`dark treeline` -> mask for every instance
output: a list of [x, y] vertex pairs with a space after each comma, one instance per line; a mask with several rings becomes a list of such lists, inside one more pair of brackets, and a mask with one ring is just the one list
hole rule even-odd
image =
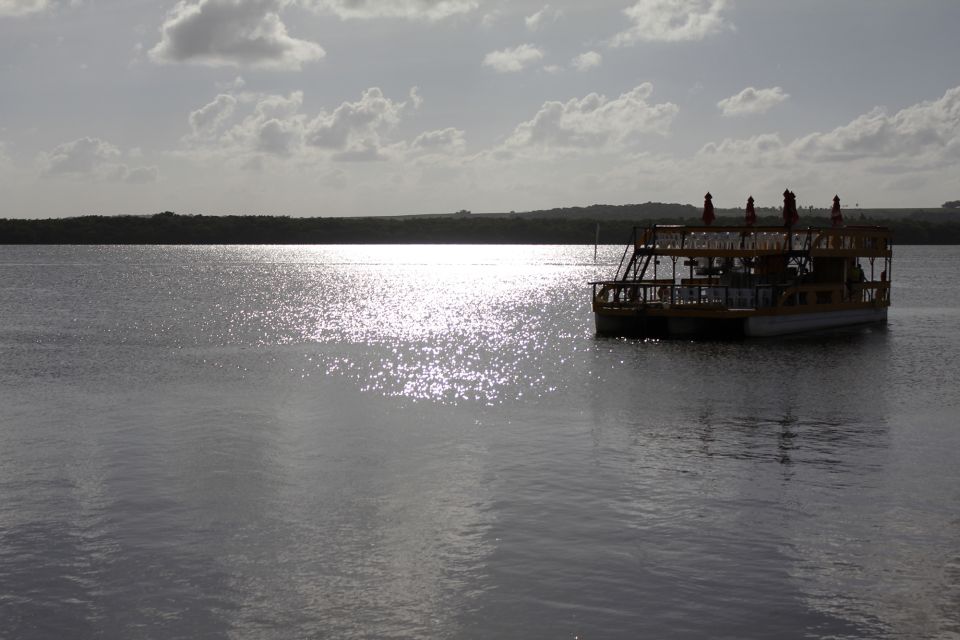
[[[689, 216], [639, 219], [558, 217], [496, 216], [464, 215], [396, 218], [388, 217], [341, 218], [332, 217], [298, 218], [275, 216], [226, 216], [180, 215], [167, 212], [150, 216], [87, 216], [51, 219], [0, 219], [0, 244], [349, 244], [406, 243], [594, 244], [597, 224], [600, 224], [600, 243], [618, 244], [628, 242], [632, 227], [653, 224], [700, 224], [698, 215]], [[847, 220], [851, 224], [890, 226], [898, 244], [960, 244], [960, 222], [949, 219], [938, 221], [907, 217], [889, 220], [870, 217]], [[817, 215], [802, 217], [799, 226], [829, 226], [829, 218]], [[741, 216], [723, 216], [722, 211], [714, 225], [741, 225]], [[761, 216], [758, 225], [780, 225], [779, 216]]]

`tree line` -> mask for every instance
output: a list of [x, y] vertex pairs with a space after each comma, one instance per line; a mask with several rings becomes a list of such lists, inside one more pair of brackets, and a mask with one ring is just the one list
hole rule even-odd
[[[700, 224], [699, 214], [677, 217], [634, 219], [605, 217], [505, 216], [458, 215], [414, 217], [315, 217], [305, 218], [258, 215], [226, 216], [184, 215], [164, 212], [150, 216], [85, 216], [49, 219], [0, 219], [0, 244], [400, 244], [416, 243], [433, 244], [594, 244], [599, 223], [601, 244], [620, 244], [628, 241], [632, 227], [653, 224]], [[853, 219], [848, 215], [848, 223], [891, 227], [897, 244], [960, 244], [960, 221], [913, 218], [883, 219]], [[800, 227], [831, 225], [827, 216], [810, 215], [801, 218]], [[714, 225], [742, 225], [742, 216], [724, 215], [722, 211]], [[779, 226], [783, 223], [778, 215], [760, 215], [757, 225]], [[697, 212], [694, 207], [684, 211]]]

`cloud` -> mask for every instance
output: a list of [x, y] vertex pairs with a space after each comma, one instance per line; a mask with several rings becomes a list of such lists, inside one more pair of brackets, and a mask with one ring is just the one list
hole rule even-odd
[[155, 182], [159, 177], [159, 170], [155, 167], [131, 167], [118, 161], [122, 155], [120, 149], [114, 145], [98, 138], [86, 137], [59, 145], [49, 152], [40, 155], [39, 162], [42, 176], [47, 177], [65, 176], [77, 178], [88, 178], [107, 181], [120, 181], [134, 183]]
[[749, 161], [764, 163], [779, 161], [795, 163], [851, 162], [865, 161], [873, 172], [912, 171], [949, 166], [960, 163], [960, 86], [949, 90], [940, 99], [917, 103], [890, 115], [882, 108], [875, 108], [828, 132], [816, 132], [785, 142], [776, 134], [764, 134], [744, 139], [726, 139], [721, 142], [704, 145], [698, 156], [725, 160], [734, 164]]
[[644, 83], [614, 99], [592, 93], [580, 99], [574, 98], [564, 103], [554, 101], [546, 102], [532, 119], [517, 126], [505, 147], [512, 148], [535, 146], [540, 147], [595, 149], [621, 148], [632, 143], [643, 134], [666, 135], [680, 108], [671, 103], [651, 104], [647, 101], [653, 90], [651, 83]]
[[727, 138], [718, 143], [710, 142], [703, 146], [697, 154], [698, 158], [721, 164], [727, 163], [737, 166], [769, 167], [787, 162], [794, 163], [793, 155], [776, 133], [758, 135], [743, 139]]
[[697, 41], [718, 33], [730, 27], [723, 15], [727, 0], [640, 0], [623, 11], [633, 24], [630, 28], [615, 35], [611, 41], [611, 46], [626, 46], [641, 41], [660, 41], [664, 42]]
[[940, 98], [934, 101], [926, 101], [910, 106], [889, 116], [884, 108], [876, 108], [827, 133], [814, 133], [795, 140], [791, 145], [797, 152], [822, 160], [845, 160], [870, 157], [880, 159], [906, 159], [913, 163], [925, 162], [935, 164], [960, 162], [960, 86], [949, 90]]
[[315, 11], [332, 13], [343, 19], [362, 19], [395, 18], [436, 21], [456, 15], [471, 12], [479, 6], [479, 0], [301, 0], [302, 5]]
[[[303, 92], [295, 91], [286, 96], [278, 95], [268, 95], [245, 99], [255, 101], [252, 111], [237, 124], [227, 130], [219, 137], [218, 144], [227, 149], [278, 156], [290, 156], [299, 152], [303, 145], [306, 117], [300, 112], [303, 102]], [[217, 123], [217, 127], [221, 127], [230, 116], [220, 117], [223, 112], [219, 112], [213, 121]], [[193, 115], [217, 104], [219, 97], [199, 110], [191, 113], [191, 126], [193, 126]], [[224, 106], [229, 105], [229, 101], [224, 101]]]
[[458, 154], [462, 153], [466, 147], [465, 134], [462, 130], [450, 127], [444, 129], [425, 132], [416, 137], [410, 145], [413, 150], [425, 153]]
[[595, 51], [588, 51], [577, 56], [572, 60], [571, 64], [577, 71], [585, 71], [600, 66], [602, 62], [602, 55]]
[[288, 4], [289, 0], [200, 0], [196, 2], [180, 0], [171, 11], [161, 28], [161, 41], [149, 51], [151, 59], [160, 63], [192, 63], [210, 66], [230, 66], [293, 70], [300, 69], [303, 64], [321, 59], [326, 53], [318, 44], [289, 36], [278, 12]]
[[0, 17], [17, 17], [33, 13], [41, 12], [49, 6], [48, 0], [0, 0]]
[[537, 31], [543, 24], [546, 20], [552, 18], [555, 22], [563, 13], [559, 10], [552, 10], [549, 4], [546, 4], [538, 11], [531, 15], [524, 18], [525, 26], [531, 31]]
[[75, 6], [80, 4], [80, 0], [0, 0], [0, 18], [7, 17], [20, 17], [45, 11], [61, 6], [66, 5]]
[[190, 113], [189, 122], [193, 136], [212, 135], [233, 113], [237, 104], [237, 99], [231, 94], [219, 94], [213, 101]]
[[392, 154], [392, 148], [383, 137], [395, 127], [409, 110], [417, 108], [422, 101], [415, 88], [411, 89], [407, 100], [399, 101], [387, 98], [379, 88], [373, 87], [363, 91], [358, 101], [345, 101], [331, 111], [322, 111], [312, 116], [303, 112], [303, 93], [298, 90], [287, 95], [221, 94], [209, 103], [190, 113], [188, 120], [192, 132], [183, 140], [191, 148], [188, 154], [205, 158], [224, 157], [252, 168], [264, 165], [262, 159], [292, 157], [315, 160], [325, 156], [336, 161], [358, 161], [381, 160]]
[[504, 13], [502, 9], [498, 8], [495, 8], [482, 16], [480, 23], [481, 27], [486, 28], [490, 28], [503, 17]]
[[43, 157], [43, 171], [44, 175], [69, 174], [85, 174], [92, 173], [95, 169], [112, 161], [121, 155], [120, 150], [115, 146], [97, 138], [84, 137], [58, 146]]
[[[374, 87], [363, 92], [359, 101], [343, 103], [331, 112], [321, 112], [307, 125], [307, 143], [315, 147], [336, 150], [335, 159], [346, 160], [379, 159], [381, 152], [381, 134], [397, 125], [408, 106], [408, 102], [398, 102], [385, 97], [379, 88]], [[414, 108], [419, 105], [419, 97], [413, 89], [410, 94]]]
[[488, 66], [501, 73], [518, 72], [542, 59], [544, 55], [541, 50], [529, 44], [523, 44], [511, 49], [509, 48], [488, 53], [483, 60], [483, 65]]
[[145, 184], [159, 181], [159, 170], [157, 166], [128, 168], [124, 164], [119, 175], [119, 179], [129, 184]]
[[737, 94], [719, 101], [717, 105], [721, 110], [724, 116], [736, 116], [765, 113], [773, 107], [789, 98], [789, 94], [785, 93], [780, 86], [766, 89], [756, 89], [752, 87], [747, 87]]

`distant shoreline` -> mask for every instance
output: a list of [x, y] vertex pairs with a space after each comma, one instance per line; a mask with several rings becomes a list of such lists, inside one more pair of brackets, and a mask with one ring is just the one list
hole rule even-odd
[[[548, 244], [595, 244], [599, 224], [601, 244], [622, 244], [628, 240], [632, 227], [653, 224], [700, 224], [699, 211], [691, 205], [650, 204], [588, 207], [505, 214], [474, 214], [464, 211], [453, 214], [383, 217], [321, 217], [176, 215], [170, 211], [148, 216], [84, 216], [48, 219], [0, 219], [0, 244]], [[939, 209], [858, 209], [845, 211], [848, 224], [887, 226], [893, 230], [896, 244], [960, 244], [960, 211]], [[828, 210], [802, 210], [799, 226], [830, 226]], [[716, 226], [742, 224], [742, 213], [732, 210], [717, 210]], [[782, 225], [779, 216], [761, 209], [758, 225]]]

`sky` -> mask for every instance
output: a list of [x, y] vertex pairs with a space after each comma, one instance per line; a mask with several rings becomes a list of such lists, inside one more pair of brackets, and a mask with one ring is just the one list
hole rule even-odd
[[0, 0], [0, 218], [24, 218], [151, 213], [340, 216], [522, 211], [556, 207], [649, 202], [701, 203], [709, 190], [717, 207], [742, 207], [750, 194], [760, 207], [779, 206], [784, 188], [795, 191], [799, 207], [829, 207], [838, 193], [845, 207], [935, 207], [960, 196], [960, 2], [952, 0], [310, 0]]

